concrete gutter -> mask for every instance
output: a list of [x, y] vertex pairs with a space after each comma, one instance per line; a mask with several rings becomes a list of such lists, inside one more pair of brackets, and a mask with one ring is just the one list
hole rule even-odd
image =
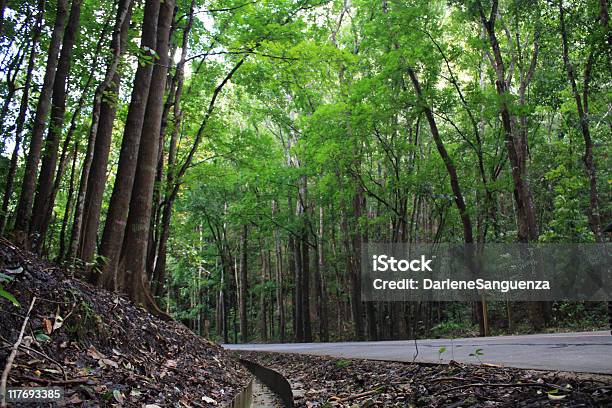
[[240, 362], [262, 383], [266, 385], [270, 390], [278, 396], [287, 408], [293, 408], [294, 405], [293, 400], [293, 393], [290, 385], [286, 378], [279, 373], [273, 370], [251, 361], [241, 358], [240, 357]]

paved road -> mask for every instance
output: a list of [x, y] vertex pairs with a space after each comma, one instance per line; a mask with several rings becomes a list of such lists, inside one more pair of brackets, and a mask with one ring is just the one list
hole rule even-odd
[[[447, 363], [451, 360], [466, 363], [480, 363], [477, 359], [469, 354], [481, 349], [480, 362], [512, 367], [608, 374], [612, 374], [612, 337], [608, 331], [596, 332], [546, 334], [476, 338], [419, 340], [417, 362], [439, 362]], [[224, 345], [225, 348], [233, 350], [249, 350], [334, 356], [338, 357], [411, 362], [415, 354], [414, 341], [380, 341], [375, 342], [309, 343]], [[439, 356], [440, 347], [445, 347], [446, 351]]]

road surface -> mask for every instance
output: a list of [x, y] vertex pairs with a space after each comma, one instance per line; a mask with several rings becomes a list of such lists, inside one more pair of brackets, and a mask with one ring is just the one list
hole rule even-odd
[[[427, 363], [441, 362], [446, 364], [451, 360], [463, 363], [486, 363], [510, 367], [608, 374], [612, 374], [612, 337], [609, 331], [508, 336], [477, 338], [418, 340], [418, 354], [415, 361]], [[411, 362], [416, 354], [414, 340], [403, 341], [316, 343], [259, 344], [223, 345], [227, 349], [309, 354], [346, 358], [361, 358], [377, 360]], [[480, 349], [480, 357], [469, 356]], [[447, 350], [440, 354], [442, 346]]]

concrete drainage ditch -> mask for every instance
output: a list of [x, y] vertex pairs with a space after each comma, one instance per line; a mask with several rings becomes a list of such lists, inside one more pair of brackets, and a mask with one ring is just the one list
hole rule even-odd
[[240, 359], [240, 362], [253, 374], [254, 378], [244, 390], [237, 395], [230, 406], [230, 408], [273, 408], [280, 407], [293, 408], [293, 394], [290, 384], [282, 375], [275, 371], [248, 360]]

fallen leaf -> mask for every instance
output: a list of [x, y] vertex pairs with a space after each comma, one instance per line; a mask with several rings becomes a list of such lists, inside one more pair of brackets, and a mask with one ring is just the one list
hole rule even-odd
[[554, 395], [549, 393], [548, 396], [549, 399], [554, 401], [557, 400], [561, 400], [567, 397], [567, 395]]
[[92, 344], [87, 350], [87, 355], [97, 360], [104, 359], [106, 358], [106, 356], [98, 351], [97, 350]]
[[58, 314], [56, 313], [52, 329], [52, 331], [54, 331], [62, 327], [64, 319]]
[[118, 363], [110, 359], [104, 358], [100, 360], [102, 361], [106, 364], [115, 368], [117, 368], [119, 367]]
[[43, 325], [45, 330], [47, 334], [51, 334], [53, 330], [53, 326], [51, 322], [48, 318], [45, 318], [43, 321]]
[[170, 360], [166, 360], [163, 365], [166, 367], [171, 368], [176, 368], [177, 366], [177, 364], [176, 360], [174, 360], [168, 359]]
[[118, 403], [122, 404], [124, 401], [125, 400], [125, 396], [119, 390], [115, 389], [114, 391], [113, 389], [113, 396]]
[[202, 399], [203, 401], [207, 403], [216, 405], [217, 403], [217, 401], [212, 398], [211, 398], [207, 396], [203, 396]]

